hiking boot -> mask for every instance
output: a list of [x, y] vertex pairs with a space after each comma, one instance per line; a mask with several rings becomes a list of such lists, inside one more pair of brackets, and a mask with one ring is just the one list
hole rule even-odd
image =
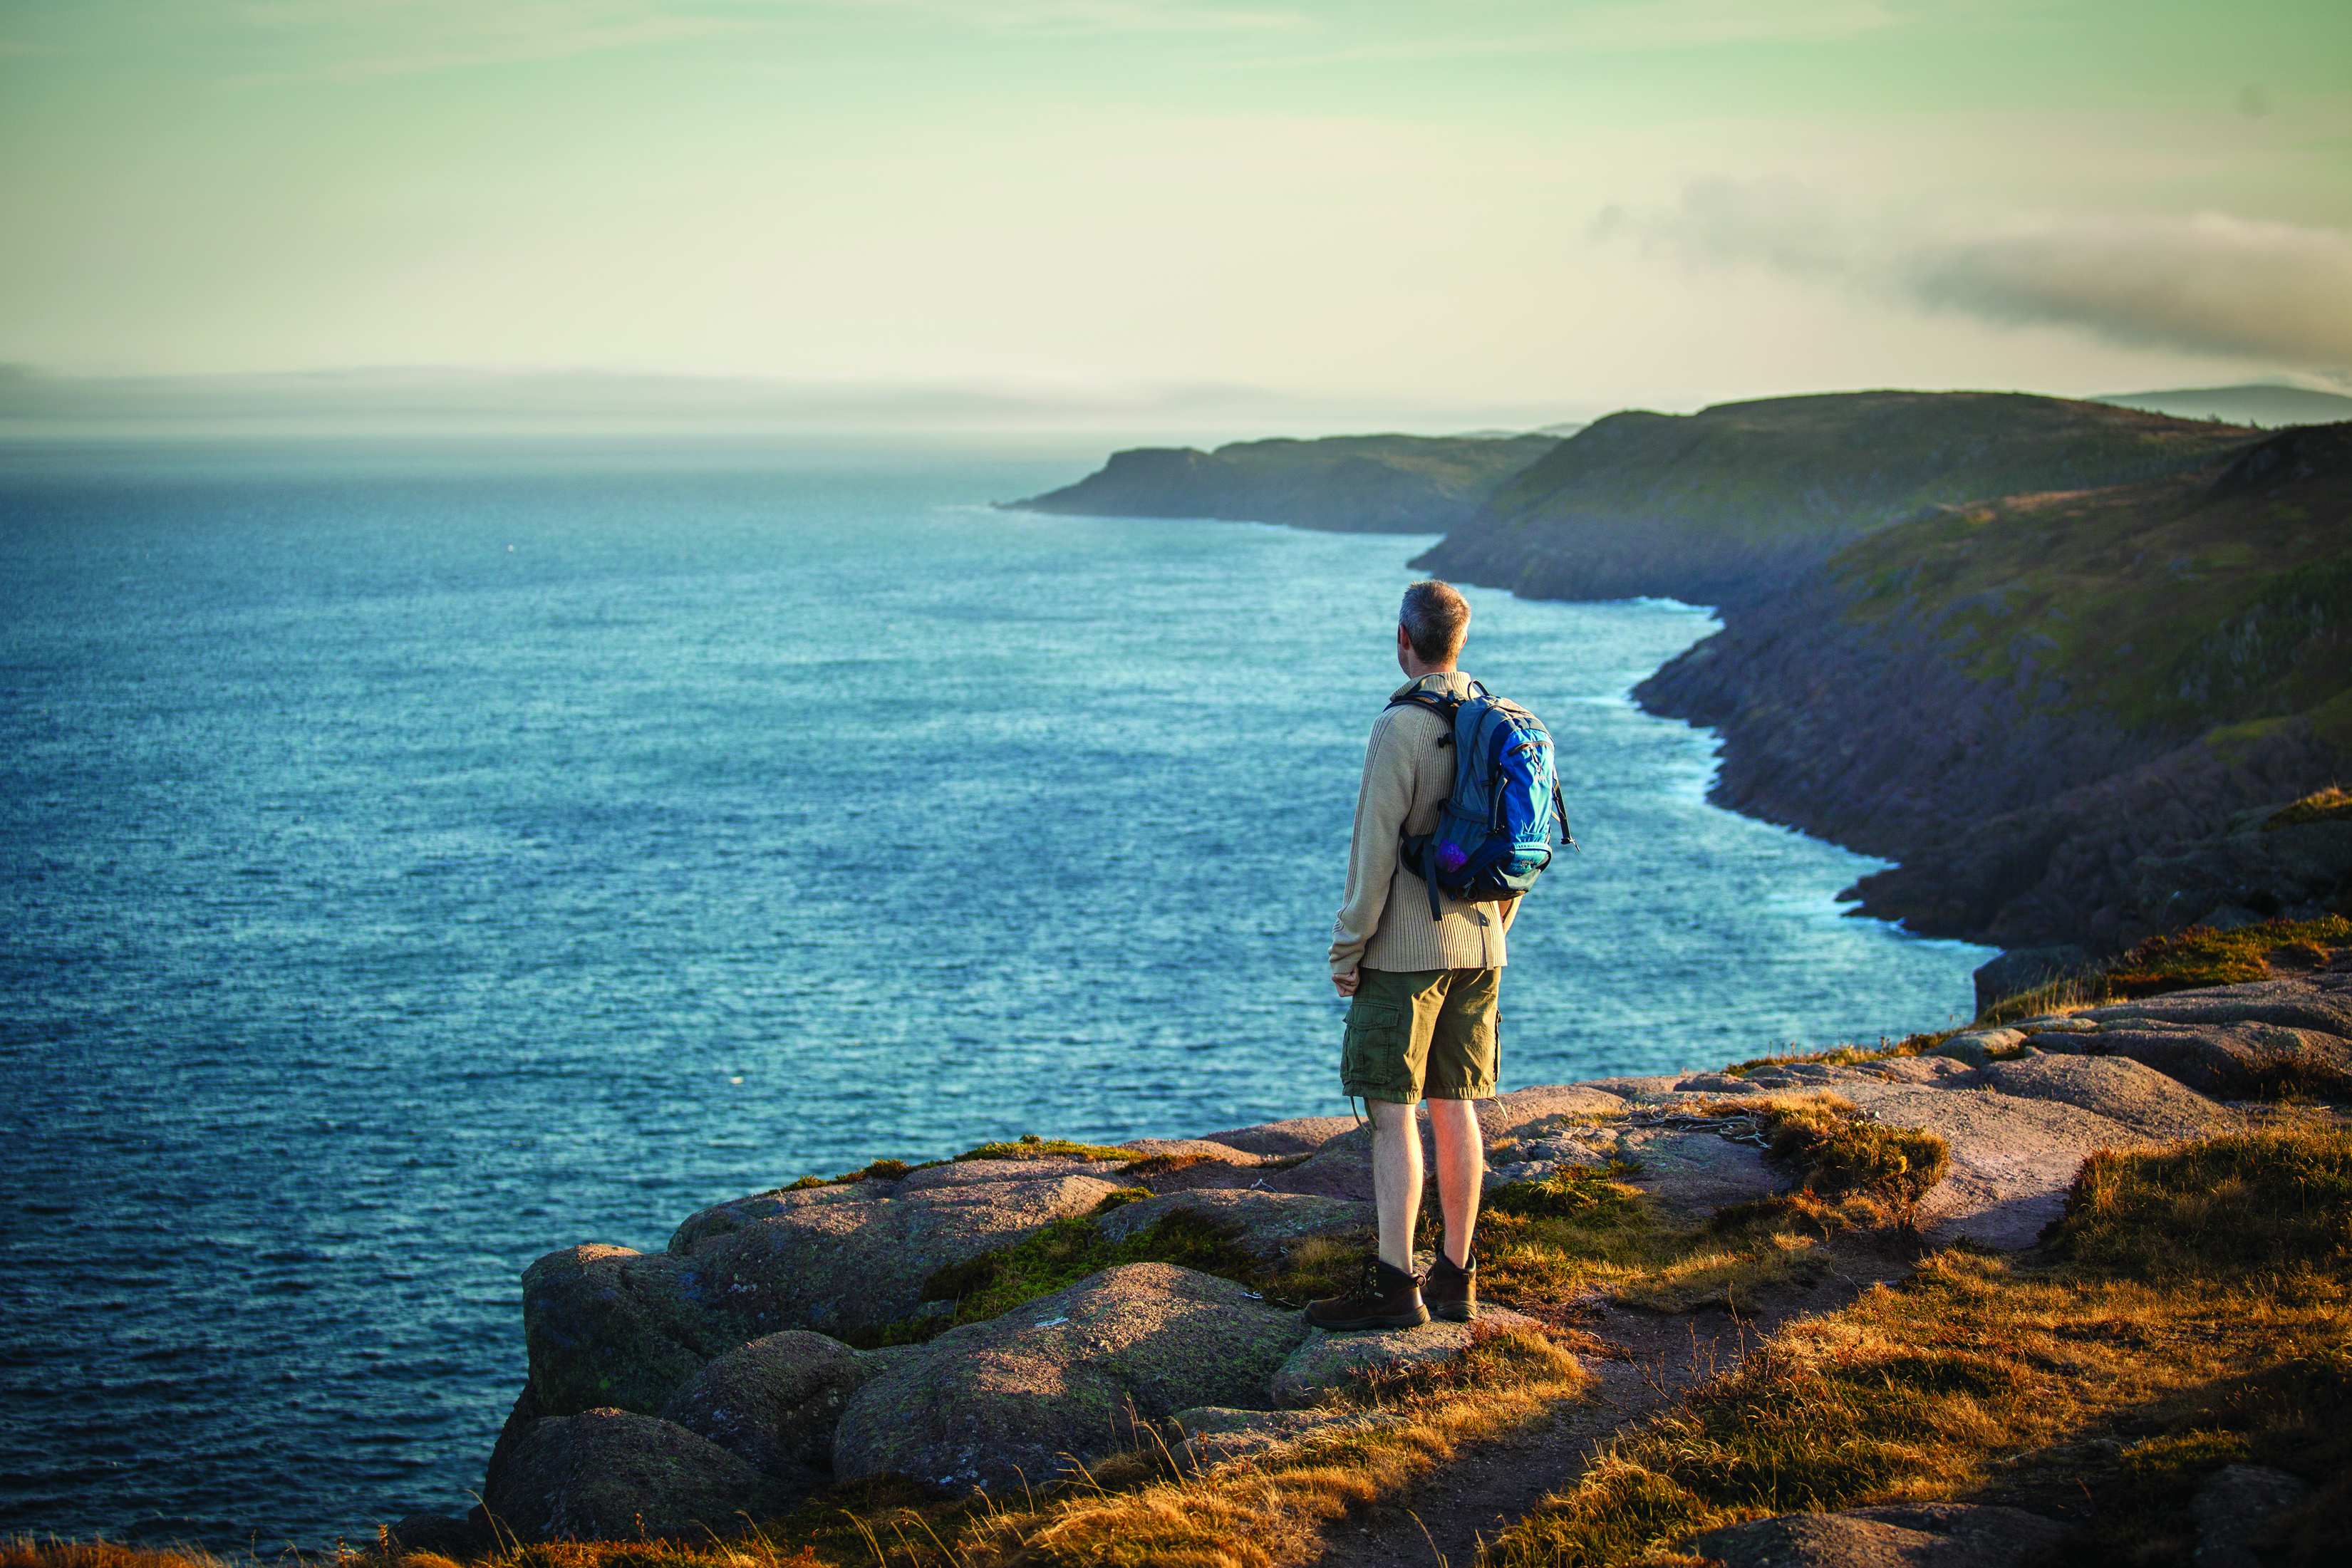
[[1469, 1254], [1467, 1266], [1457, 1268], [1446, 1257], [1441, 1248], [1423, 1285], [1423, 1298], [1429, 1311], [1438, 1318], [1459, 1322], [1474, 1322], [1478, 1312], [1475, 1290], [1477, 1260], [1475, 1249]]
[[1417, 1278], [1374, 1257], [1366, 1259], [1360, 1279], [1355, 1288], [1340, 1296], [1309, 1302], [1305, 1318], [1311, 1326], [1333, 1332], [1378, 1328], [1410, 1328], [1428, 1322], [1429, 1313], [1421, 1301]]

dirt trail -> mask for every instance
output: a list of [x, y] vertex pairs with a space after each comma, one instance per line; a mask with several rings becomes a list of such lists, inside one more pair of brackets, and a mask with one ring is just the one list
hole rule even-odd
[[1597, 1385], [1546, 1424], [1467, 1448], [1412, 1490], [1331, 1525], [1317, 1568], [1473, 1568], [1480, 1548], [1551, 1493], [1573, 1483], [1598, 1448], [1612, 1434], [1678, 1398], [1699, 1381], [1733, 1368], [1753, 1344], [1791, 1319], [1833, 1312], [1849, 1304], [1868, 1286], [1902, 1278], [1908, 1266], [1883, 1255], [1840, 1254], [1816, 1285], [1784, 1287], [1759, 1299], [1752, 1314], [1736, 1316], [1719, 1310], [1668, 1315], [1603, 1303], [1577, 1323], [1610, 1346], [1611, 1355], [1587, 1359]]

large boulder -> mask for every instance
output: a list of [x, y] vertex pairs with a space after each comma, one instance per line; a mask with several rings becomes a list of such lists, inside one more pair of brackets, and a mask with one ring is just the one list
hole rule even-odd
[[716, 1310], [684, 1260], [664, 1254], [646, 1255], [620, 1247], [585, 1245], [542, 1256], [522, 1279], [523, 1322], [530, 1386], [542, 1414], [561, 1416], [600, 1406], [651, 1413], [709, 1359], [742, 1340], [723, 1310]]
[[887, 1369], [888, 1363], [813, 1332], [787, 1330], [755, 1340], [711, 1362], [674, 1394], [660, 1413], [663, 1417], [722, 1447], [771, 1478], [806, 1490], [829, 1470], [834, 1433], [850, 1396]]
[[932, 1353], [869, 1384], [851, 1400], [835, 1435], [835, 1478], [845, 1480], [896, 1472], [940, 1486], [1004, 1490], [1061, 1479], [1072, 1469], [1135, 1442], [1135, 1426], [1197, 1406], [1266, 1407], [1270, 1379], [1307, 1332], [1300, 1314], [1271, 1308], [1238, 1284], [1170, 1265], [1144, 1262], [1109, 1270], [992, 1320], [950, 1331], [933, 1343]]
[[894, 1196], [898, 1184], [890, 1180], [862, 1180], [812, 1187], [772, 1189], [718, 1204], [689, 1216], [672, 1235], [664, 1250], [673, 1256], [687, 1257], [718, 1240], [767, 1219], [792, 1215], [813, 1207], [869, 1203]]
[[1835, 1513], [1784, 1514], [1708, 1531], [1684, 1542], [1681, 1550], [1733, 1568], [2011, 1568], [2030, 1559], [2039, 1561], [2071, 1533], [2067, 1526], [2021, 1511], [1997, 1506], [1929, 1503], [1864, 1508]]
[[859, 1200], [791, 1204], [725, 1230], [706, 1229], [692, 1239], [685, 1265], [705, 1300], [723, 1301], [737, 1330], [735, 1344], [785, 1328], [806, 1328], [835, 1336], [906, 1319], [919, 1305], [925, 1281], [941, 1268], [1011, 1244], [1056, 1218], [1085, 1214], [1118, 1187], [1095, 1176], [1051, 1176], [942, 1186]]
[[751, 1519], [788, 1508], [796, 1496], [720, 1447], [674, 1424], [631, 1412], [602, 1409], [535, 1421], [491, 1468], [484, 1489], [483, 1506], [500, 1531], [528, 1542], [702, 1537], [706, 1531], [730, 1533]]
[[1321, 1405], [1369, 1375], [1408, 1373], [1454, 1359], [1468, 1349], [1480, 1331], [1538, 1326], [1535, 1320], [1506, 1309], [1482, 1305], [1477, 1324], [1434, 1320], [1414, 1328], [1377, 1333], [1332, 1333], [1312, 1329], [1270, 1380], [1269, 1392], [1275, 1404], [1286, 1410], [1304, 1410]]

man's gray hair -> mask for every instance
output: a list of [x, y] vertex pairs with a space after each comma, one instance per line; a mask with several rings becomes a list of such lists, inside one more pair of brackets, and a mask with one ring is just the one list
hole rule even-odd
[[1457, 591], [1443, 580], [1430, 580], [1412, 583], [1404, 592], [1399, 621], [1419, 659], [1425, 664], [1445, 664], [1457, 657], [1464, 644], [1471, 614], [1470, 605]]

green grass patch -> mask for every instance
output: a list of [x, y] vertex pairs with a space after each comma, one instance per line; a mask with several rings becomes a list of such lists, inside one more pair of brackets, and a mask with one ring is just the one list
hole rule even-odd
[[934, 1161], [913, 1164], [893, 1158], [874, 1161], [866, 1166], [831, 1177], [810, 1176], [803, 1176], [775, 1191], [797, 1191], [853, 1183], [868, 1179], [898, 1180], [915, 1171], [942, 1163]]
[[2096, 969], [2061, 979], [2004, 999], [1986, 1010], [1977, 1021], [1985, 1027], [2180, 990], [2252, 982], [2271, 977], [2270, 958], [2276, 954], [2315, 962], [2325, 949], [2352, 945], [2352, 919], [2332, 915], [2314, 921], [2270, 921], [2225, 932], [2201, 925], [2151, 938]]
[[2328, 946], [2352, 944], [2352, 920], [2332, 915], [2312, 922], [2273, 921], [2225, 932], [2197, 925], [2172, 936], [2159, 936], [2139, 945], [2107, 967], [2102, 977], [2109, 996], [2124, 1000], [2179, 990], [2251, 982], [2269, 977], [2265, 956], [2289, 946]]
[[1073, 1157], [1093, 1160], [1140, 1161], [1149, 1157], [1138, 1151], [1119, 1147], [1084, 1144], [1060, 1139], [1048, 1139], [1034, 1134], [1024, 1134], [1015, 1142], [990, 1142], [953, 1156], [954, 1161], [995, 1160], [1019, 1160]]
[[1822, 1051], [1777, 1052], [1738, 1062], [1721, 1070], [1728, 1075], [1743, 1077], [1759, 1069], [1795, 1064], [1844, 1065], [1923, 1055], [1957, 1030], [1912, 1034], [1898, 1040], [1882, 1036], [1876, 1045], [1843, 1044]]

